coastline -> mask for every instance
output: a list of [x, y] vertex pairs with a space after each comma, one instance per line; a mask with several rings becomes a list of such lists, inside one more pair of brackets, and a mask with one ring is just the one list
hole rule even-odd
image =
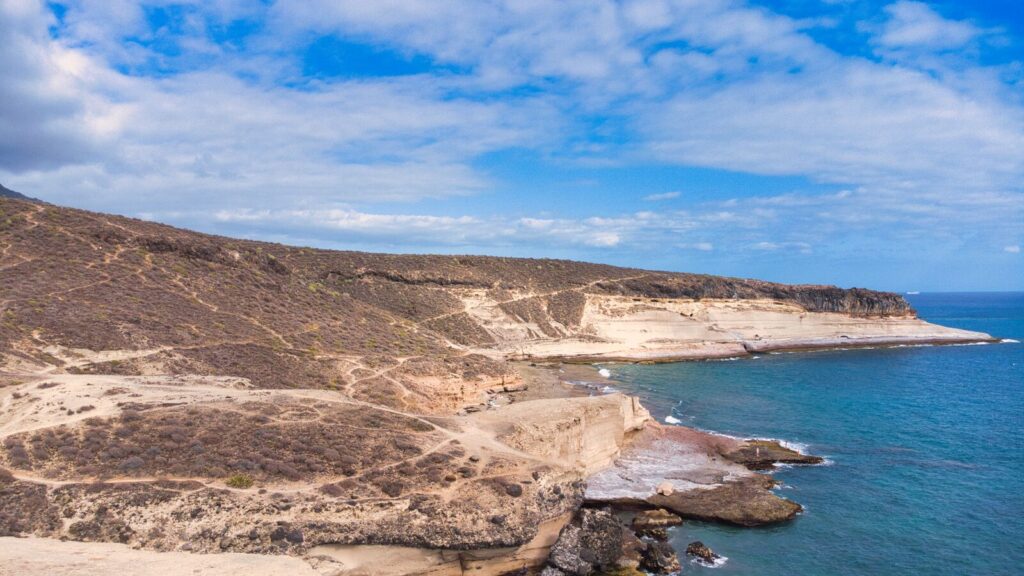
[[845, 339], [811, 339], [795, 341], [763, 341], [723, 342], [721, 347], [690, 348], [673, 350], [660, 350], [640, 349], [629, 352], [613, 354], [594, 354], [528, 355], [513, 358], [517, 363], [560, 363], [570, 365], [585, 365], [599, 363], [650, 364], [746, 358], [759, 354], [852, 350], [859, 349], [974, 345], [997, 344], [1002, 342], [1001, 338], [979, 333], [972, 337], [924, 338], [906, 337], [888, 337]]
[[[649, 514], [663, 514], [682, 521], [688, 519], [745, 527], [761, 526], [790, 521], [803, 511], [802, 505], [773, 493], [778, 484], [768, 473], [778, 464], [814, 465], [825, 463], [822, 458], [805, 454], [791, 448], [782, 440], [742, 439], [683, 426], [662, 424], [648, 417], [640, 428], [628, 433], [619, 450], [600, 467], [585, 474], [586, 489], [573, 524], [566, 523], [564, 530], [573, 535], [577, 524], [586, 525], [585, 513], [607, 513], [634, 527], [635, 536], [648, 543], [658, 541], [666, 553], [677, 554], [665, 541], [668, 537], [664, 529], [635, 528]], [[530, 363], [517, 366], [541, 370], [539, 379], [533, 379], [537, 372], [525, 372], [527, 389], [537, 387], [552, 392], [568, 393], [578, 399], [577, 389], [582, 389], [595, 398], [615, 396], [619, 393], [601, 394], [600, 390], [616, 382], [602, 375], [594, 365], [553, 363], [549, 364]], [[709, 551], [712, 564], [726, 561]], [[562, 554], [556, 541], [551, 557]], [[616, 539], [620, 536], [605, 533], [600, 537]]]
[[[306, 562], [328, 567], [343, 575], [380, 573], [380, 562], [399, 554], [408, 560], [396, 565], [393, 574], [416, 573], [444, 576], [460, 573], [454, 567], [472, 564], [479, 575], [498, 574], [519, 567], [541, 567], [560, 535], [581, 510], [597, 507], [632, 516], [645, 510], [663, 509], [684, 518], [741, 526], [757, 526], [789, 521], [803, 511], [801, 505], [774, 494], [775, 480], [763, 473], [777, 462], [816, 463], [778, 441], [751, 460], [749, 448], [757, 442], [676, 425], [667, 425], [654, 421], [636, 398], [616, 392], [603, 393], [616, 382], [603, 376], [593, 364], [540, 361], [511, 363], [521, 379], [520, 385], [507, 386], [490, 394], [491, 400], [505, 396], [508, 402], [482, 403], [483, 409], [453, 419], [521, 452], [558, 465], [563, 470], [550, 476], [561, 483], [581, 481], [588, 485], [570, 508], [540, 519], [533, 533], [515, 547], [475, 549], [436, 549], [406, 545], [383, 545], [371, 543], [313, 545], [299, 552]], [[111, 562], [122, 562], [118, 544], [96, 542], [99, 556], [109, 555]], [[140, 561], [148, 562], [146, 554], [163, 554], [152, 550], [138, 550]], [[669, 490], [659, 489], [666, 482], [673, 484]], [[617, 484], [616, 479], [627, 478], [633, 481]], [[150, 559], [159, 565], [162, 557]], [[262, 554], [240, 554], [259, 558]], [[25, 574], [33, 573], [26, 564]], [[232, 392], [244, 396], [247, 391]]]

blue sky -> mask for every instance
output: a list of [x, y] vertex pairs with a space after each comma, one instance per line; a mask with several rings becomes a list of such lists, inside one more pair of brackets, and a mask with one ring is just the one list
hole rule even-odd
[[0, 0], [0, 72], [6, 80], [0, 87], [0, 183], [50, 202], [152, 219], [213, 233], [333, 248], [562, 257], [641, 267], [901, 290], [1024, 290], [1024, 10], [1018, 2], [797, 0], [455, 1], [444, 2], [311, 0], [174, 2]]

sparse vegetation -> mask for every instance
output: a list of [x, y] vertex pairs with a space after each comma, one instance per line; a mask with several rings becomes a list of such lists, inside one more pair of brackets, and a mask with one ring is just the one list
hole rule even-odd
[[226, 479], [225, 484], [229, 487], [239, 489], [246, 489], [251, 488], [254, 484], [253, 478], [247, 474], [235, 474]]

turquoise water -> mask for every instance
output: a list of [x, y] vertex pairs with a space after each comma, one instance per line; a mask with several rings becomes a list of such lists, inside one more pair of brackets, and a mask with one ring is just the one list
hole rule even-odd
[[[741, 529], [691, 522], [676, 531], [672, 540], [678, 550], [698, 538], [729, 559], [723, 567], [711, 569], [684, 563], [684, 572], [724, 575], [907, 575], [1024, 574], [1024, 345], [1007, 343], [975, 346], [900, 348], [763, 355], [757, 359], [679, 363], [649, 366], [609, 365], [624, 390], [640, 395], [659, 421], [672, 414], [686, 425], [746, 437], [772, 437], [803, 443], [810, 452], [828, 457], [830, 465], [784, 469], [774, 474], [786, 485], [777, 492], [806, 506], [806, 512], [790, 524], [762, 529]], [[940, 324], [988, 332], [998, 337], [1024, 340], [1024, 293], [973, 294], [921, 294], [909, 298], [922, 317]]]

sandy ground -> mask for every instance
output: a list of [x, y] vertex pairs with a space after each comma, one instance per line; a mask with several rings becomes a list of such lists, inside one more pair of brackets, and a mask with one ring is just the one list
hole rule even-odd
[[552, 519], [542, 524], [536, 537], [521, 548], [461, 552], [394, 546], [378, 546], [326, 545], [313, 548], [303, 557], [232, 553], [198, 554], [183, 552], [160, 552], [134, 549], [126, 545], [110, 543], [62, 541], [32, 537], [24, 538], [0, 537], [0, 576], [88, 576], [111, 574], [138, 576], [282, 576], [461, 576], [468, 572], [481, 576], [500, 574], [543, 562], [569, 516]]
[[0, 541], [0, 576], [92, 576], [100, 574], [112, 574], [138, 576], [204, 575], [231, 576], [319, 576], [323, 575], [302, 559], [285, 556], [228, 553], [203, 555], [183, 552], [157, 552], [133, 549], [121, 544], [75, 542], [36, 538], [18, 538], [2, 537]]
[[[1, 540], [0, 575], [89, 574], [324, 574], [356, 576], [370, 574], [427, 574], [438, 576], [463, 573], [463, 566], [473, 565], [475, 574], [486, 576], [542, 562], [567, 517], [549, 520], [534, 540], [518, 549], [459, 552], [383, 546], [320, 546], [310, 551], [305, 558], [251, 554], [201, 554], [139, 550], [118, 544], [73, 542], [34, 538]], [[587, 460], [603, 467], [618, 453], [627, 419], [637, 417], [633, 400], [623, 396], [590, 396], [591, 391], [567, 381], [604, 380], [589, 366], [526, 366], [523, 379], [530, 385], [511, 404], [456, 418], [457, 425], [444, 433], [470, 453], [481, 455], [481, 466], [491, 458], [500, 457], [527, 472], [535, 466], [564, 467], [568, 461], [546, 451], [545, 447], [560, 446], [568, 455], [580, 450]], [[125, 402], [165, 406], [266, 401], [276, 396], [312, 398], [328, 402], [356, 402], [326, 390], [253, 390], [245, 380], [219, 377], [79, 375], [47, 373], [21, 379], [19, 383], [0, 388], [0, 437], [64, 424], [73, 425], [89, 417], [117, 415]], [[56, 480], [27, 472], [13, 471], [18, 479], [52, 485], [86, 481], [90, 479]], [[590, 418], [556, 439], [543, 431], [547, 425], [577, 424], [581, 413]], [[274, 492], [316, 491], [319, 481], [305, 486], [302, 482], [274, 486]], [[515, 434], [517, 442], [508, 442], [511, 421], [538, 434]], [[222, 479], [190, 479], [222, 489]], [[110, 478], [109, 483], [130, 479]], [[142, 482], [156, 479], [133, 478]]]

